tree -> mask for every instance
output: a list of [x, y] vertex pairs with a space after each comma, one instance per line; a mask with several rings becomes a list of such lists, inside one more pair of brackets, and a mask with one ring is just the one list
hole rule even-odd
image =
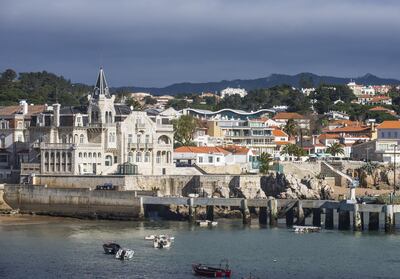
[[11, 69], [6, 69], [8, 70], [4, 70], [6, 71], [2, 73], [1, 78], [2, 79], [8, 82], [10, 82], [16, 79], [17, 75], [15, 71]]
[[180, 145], [187, 146], [192, 144], [193, 136], [194, 132], [195, 132], [198, 125], [197, 124], [197, 120], [192, 116], [188, 115], [184, 115], [179, 118], [180, 119], [174, 120], [172, 122], [174, 129], [174, 140]]
[[344, 155], [344, 150], [341, 144], [336, 142], [334, 143], [333, 143], [327, 148], [326, 152], [332, 155], [333, 156], [340, 155]]
[[289, 135], [289, 137], [291, 137], [296, 136], [297, 134], [298, 127], [296, 122], [292, 119], [289, 119], [286, 124], [283, 130], [285, 130], [283, 131]]
[[135, 99], [131, 97], [130, 97], [126, 99], [125, 104], [133, 108], [133, 110], [137, 111], [141, 111], [143, 109], [141, 104]]
[[282, 154], [286, 154], [290, 156], [296, 156], [298, 160], [300, 158], [298, 157], [304, 156], [306, 155], [306, 151], [302, 148], [298, 146], [295, 144], [287, 144], [289, 145], [285, 145], [282, 150]]
[[270, 168], [270, 165], [273, 160], [273, 159], [269, 153], [265, 152], [264, 152], [260, 154], [259, 161], [260, 164], [259, 169], [262, 174], [267, 174]]
[[146, 96], [144, 99], [145, 104], [148, 105], [153, 105], [157, 103], [157, 100], [154, 98], [150, 96]]

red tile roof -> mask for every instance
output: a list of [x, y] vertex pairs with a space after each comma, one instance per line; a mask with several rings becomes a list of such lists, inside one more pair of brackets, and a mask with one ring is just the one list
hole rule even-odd
[[272, 130], [272, 132], [273, 136], [278, 137], [288, 137], [288, 135], [283, 131], [279, 129], [276, 129]]
[[297, 113], [285, 112], [279, 112], [273, 117], [274, 121], [276, 119], [305, 119], [305, 117], [304, 116]]
[[241, 155], [249, 154], [248, 153], [250, 149], [249, 149], [245, 147], [234, 145], [229, 145], [222, 148], [223, 149], [230, 152], [231, 153]]
[[395, 120], [393, 121], [385, 121], [380, 124], [377, 128], [378, 129], [400, 129], [400, 121]]
[[371, 129], [369, 128], [371, 127], [361, 126], [348, 126], [344, 127], [341, 127], [333, 129], [327, 132], [331, 133], [335, 133], [352, 132], [366, 132]]
[[[5, 116], [16, 114], [22, 112], [22, 107], [18, 105], [14, 105], [16, 106], [8, 106], [0, 107], [0, 115]], [[43, 112], [45, 110], [45, 106], [43, 105], [28, 105], [28, 112], [27, 116]]]

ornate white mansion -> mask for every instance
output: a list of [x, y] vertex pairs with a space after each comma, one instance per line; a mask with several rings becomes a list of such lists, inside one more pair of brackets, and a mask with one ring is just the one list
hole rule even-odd
[[[89, 174], [142, 174], [146, 175], [161, 174], [169, 174], [173, 167], [172, 161], [173, 143], [173, 128], [166, 120], [159, 117], [150, 118], [144, 111], [132, 111], [127, 105], [115, 103], [115, 96], [110, 94], [103, 69], [100, 69], [93, 93], [88, 96], [89, 102], [88, 106], [82, 107], [61, 107], [59, 103], [39, 109], [35, 106], [30, 106], [25, 102], [21, 102], [20, 109], [8, 116], [0, 113], [1, 121], [6, 121], [10, 125], [0, 127], [1, 146], [0, 155], [2, 155], [3, 170], [7, 170], [7, 166], [12, 170], [21, 166], [22, 173], [49, 174], [53, 175], [62, 174], [78, 175]], [[2, 179], [10, 175], [6, 171], [2, 171]], [[17, 118], [21, 120], [21, 125], [15, 123]]]

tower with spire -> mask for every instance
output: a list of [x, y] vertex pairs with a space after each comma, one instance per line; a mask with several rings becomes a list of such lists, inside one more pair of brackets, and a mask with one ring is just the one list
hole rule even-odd
[[89, 100], [88, 114], [89, 116], [89, 122], [93, 124], [104, 123], [115, 123], [115, 111], [114, 104], [115, 96], [110, 94], [109, 89], [104, 71], [102, 67], [100, 68], [96, 82], [93, 92], [88, 96]]

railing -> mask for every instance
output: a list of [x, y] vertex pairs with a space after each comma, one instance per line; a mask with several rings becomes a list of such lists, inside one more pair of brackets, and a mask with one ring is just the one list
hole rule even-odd
[[34, 173], [40, 173], [40, 163], [21, 163], [21, 174], [24, 175]]
[[41, 143], [40, 144], [40, 148], [43, 149], [54, 149], [63, 150], [76, 149], [76, 145], [75, 144], [67, 143], [47, 143], [43, 142]]
[[152, 149], [153, 147], [153, 143], [128, 143], [128, 148], [131, 149]]
[[173, 125], [167, 124], [157, 124], [156, 126], [156, 130], [161, 131], [159, 130], [164, 131], [173, 131]]

